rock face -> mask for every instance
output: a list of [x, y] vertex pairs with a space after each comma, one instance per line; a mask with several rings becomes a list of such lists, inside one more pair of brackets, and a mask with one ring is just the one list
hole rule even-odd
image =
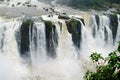
[[48, 56], [52, 57], [53, 58], [57, 57], [56, 56], [56, 48], [58, 45], [58, 35], [56, 30], [56, 26], [51, 23], [53, 22], [49, 21], [45, 21], [45, 26], [46, 40], [46, 47]]
[[95, 15], [96, 22], [98, 27], [98, 31], [99, 29], [100, 22], [99, 19], [99, 15]]
[[72, 40], [74, 44], [77, 48], [80, 48], [81, 36], [81, 25], [80, 21], [74, 19], [70, 19], [72, 20], [66, 21], [67, 28], [69, 33], [72, 34]]
[[24, 20], [21, 26], [20, 31], [21, 35], [20, 33], [21, 37], [21, 41], [20, 48], [21, 56], [23, 54], [27, 54], [29, 52], [29, 48], [30, 42], [29, 40], [30, 38], [29, 39], [30, 35], [29, 37], [30, 29], [32, 29], [33, 25], [34, 24], [32, 20], [26, 20], [25, 22]]
[[111, 23], [110, 21], [111, 25], [112, 32], [113, 38], [113, 42], [115, 42], [116, 34], [117, 34], [118, 22], [117, 15], [113, 14], [111, 16], [110, 14], [110, 19]]

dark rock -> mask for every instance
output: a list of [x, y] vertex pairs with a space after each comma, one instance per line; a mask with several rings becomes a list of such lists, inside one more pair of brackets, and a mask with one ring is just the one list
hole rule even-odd
[[80, 48], [81, 36], [81, 25], [80, 21], [74, 19], [70, 19], [72, 20], [66, 21], [67, 28], [69, 33], [72, 34], [72, 40], [74, 44], [77, 48]]
[[66, 13], [63, 13], [63, 15], [66, 15]]
[[45, 26], [46, 40], [46, 47], [48, 56], [52, 57], [53, 58], [57, 57], [56, 56], [56, 49], [58, 45], [58, 35], [56, 30], [56, 26], [51, 23], [53, 22], [49, 21], [45, 21]]
[[29, 3], [27, 6], [28, 7], [32, 7]]
[[104, 31], [105, 35], [104, 33], [105, 37], [105, 40], [107, 43], [108, 39], [108, 33], [106, 27], [105, 27]]
[[17, 5], [20, 5], [22, 3], [18, 2]]
[[12, 8], [13, 7], [16, 5], [12, 4]]
[[98, 31], [99, 30], [100, 20], [99, 19], [99, 15], [95, 15], [96, 22], [98, 27]]
[[37, 7], [37, 5], [34, 5], [34, 7]]
[[20, 29], [21, 37], [21, 41], [20, 48], [21, 54], [27, 54], [29, 51], [30, 39], [29, 41], [30, 37], [29, 35], [30, 31], [30, 28], [32, 32], [33, 23], [34, 24], [32, 20], [26, 20], [24, 21], [23, 22]]
[[30, 2], [25, 2], [25, 4], [30, 4]]
[[62, 31], [62, 23], [58, 21], [58, 23], [60, 27], [60, 31]]
[[49, 9], [53, 12], [54, 12], [56, 11], [52, 8]]
[[84, 25], [85, 25], [84, 19], [81, 18], [80, 20], [81, 20]]
[[116, 34], [117, 34], [118, 22], [118, 18], [116, 14], [111, 14], [110, 17], [111, 28], [113, 37], [113, 41], [115, 42]]
[[45, 11], [48, 11], [48, 9], [45, 9]]

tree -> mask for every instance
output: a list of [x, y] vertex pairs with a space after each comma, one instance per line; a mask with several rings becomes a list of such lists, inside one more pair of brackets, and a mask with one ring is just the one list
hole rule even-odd
[[[106, 58], [104, 58], [99, 54], [95, 52], [96, 53], [91, 54], [90, 59], [91, 57], [91, 59], [94, 63], [98, 63], [98, 60], [102, 59], [104, 62], [103, 64], [99, 62], [99, 64], [100, 64], [102, 65], [97, 65], [96, 67], [96, 71], [95, 72], [88, 70], [85, 75], [84, 78], [86, 80], [120, 80], [120, 41], [117, 49], [117, 50], [114, 51], [110, 53], [108, 57]], [[108, 59], [107, 61], [105, 60]]]

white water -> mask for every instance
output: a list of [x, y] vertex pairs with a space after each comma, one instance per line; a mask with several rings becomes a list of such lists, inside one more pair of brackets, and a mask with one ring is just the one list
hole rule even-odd
[[22, 22], [20, 22], [15, 19], [5, 20], [7, 19], [1, 19], [0, 22], [0, 80], [21, 80], [22, 77], [26, 75], [26, 70], [24, 66], [21, 66], [19, 54], [17, 45], [15, 35], [15, 31], [20, 27], [21, 23]]
[[[82, 29], [82, 37], [81, 48], [80, 50], [76, 49], [75, 48], [73, 44], [71, 35], [67, 30], [67, 28], [65, 22], [60, 20], [60, 23], [61, 21], [63, 26], [61, 32], [60, 27], [57, 22], [58, 22], [59, 19], [53, 18], [54, 22], [55, 23], [58, 35], [58, 46], [56, 50], [57, 54], [57, 58], [55, 59], [48, 58], [46, 54], [46, 49], [45, 44], [46, 46], [45, 31], [45, 24], [44, 26], [43, 22], [35, 22], [32, 32], [32, 39], [30, 36], [30, 52], [32, 64], [22, 63], [22, 60], [19, 54], [16, 40], [15, 36], [16, 32], [20, 27], [21, 23], [22, 22], [16, 19], [0, 19], [0, 67], [0, 80], [82, 80], [84, 74], [86, 70], [86, 68], [91, 68], [92, 66], [92, 64], [87, 64], [88, 58], [91, 53], [92, 52], [96, 51], [104, 55], [105, 56], [107, 56], [108, 53], [114, 49], [114, 46], [112, 46], [112, 33], [109, 27], [110, 27], [110, 19], [106, 16], [103, 15], [99, 16], [100, 20], [100, 24], [101, 25], [97, 25], [96, 20], [94, 15], [92, 15], [90, 19], [91, 23], [90, 21], [89, 27], [84, 25], [83, 25], [82, 21], [80, 21]], [[105, 39], [105, 35], [104, 31], [106, 27], [106, 32], [108, 33], [108, 37], [106, 41], [103, 39]], [[119, 42], [119, 30], [120, 22], [119, 22], [117, 36], [116, 38]], [[95, 39], [92, 35], [93, 30], [92, 32], [93, 27], [95, 27], [95, 33], [96, 31]], [[99, 26], [99, 30], [98, 31], [98, 26]], [[35, 42], [36, 40], [36, 44]], [[79, 56], [79, 60], [78, 58]]]
[[42, 59], [42, 58], [45, 59], [46, 55], [46, 45], [45, 32], [45, 27], [44, 23], [40, 22], [35, 22], [32, 32], [33, 33], [29, 35], [31, 36], [32, 34], [32, 39], [30, 36], [30, 45], [31, 43], [30, 48], [30, 52], [33, 65], [34, 64], [38, 63], [36, 62], [40, 63], [38, 61]]
[[[37, 80], [37, 78], [41, 79], [42, 80], [82, 80], [83, 70], [79, 68], [83, 68], [82, 66], [78, 66], [81, 64], [77, 61], [79, 60], [76, 60], [75, 56], [76, 52], [71, 39], [72, 39], [70, 34], [68, 33], [67, 28], [64, 22], [63, 24], [62, 31], [60, 31], [60, 26], [56, 23], [58, 35], [59, 36], [58, 40], [59, 44], [57, 50], [57, 58], [53, 60], [54, 59], [50, 59], [44, 56], [41, 57], [39, 54], [41, 53], [39, 52], [43, 52], [40, 54], [44, 54], [43, 50], [45, 50], [44, 45], [46, 43], [43, 43], [38, 47], [38, 52], [36, 52], [37, 50], [36, 51], [34, 50], [30, 50], [33, 51], [31, 56], [33, 57], [33, 61], [37, 62], [35, 64], [33, 63], [31, 68], [30, 69], [31, 72], [30, 75], [33, 79], [33, 80]], [[43, 35], [45, 35], [44, 32], [44, 27], [43, 25], [40, 25], [36, 27], [41, 29], [39, 30], [43, 33], [36, 35], [38, 36], [42, 36], [43, 38], [41, 39], [37, 39], [40, 41], [44, 42], [45, 40]], [[31, 43], [32, 48], [35, 48], [34, 45], [35, 47], [34, 43]], [[39, 48], [39, 47], [43, 49], [42, 50], [40, 49]], [[39, 42], [36, 43], [39, 44]], [[35, 55], [38, 54], [37, 56]], [[79, 76], [80, 75], [82, 76]]]
[[[116, 47], [112, 46], [113, 42], [112, 36], [112, 32], [110, 28], [110, 21], [108, 17], [103, 15], [99, 16], [100, 20], [100, 24], [99, 22], [100, 25], [98, 25], [97, 25], [96, 20], [94, 15], [93, 14], [90, 18], [90, 20], [89, 27], [85, 26], [82, 24], [82, 49], [80, 50], [80, 54], [84, 59], [89, 57], [91, 53], [92, 52], [96, 52], [97, 50], [97, 52], [102, 54], [104, 57], [108, 56], [108, 55], [111, 51], [112, 50], [116, 49], [114, 48]], [[106, 27], [106, 32], [108, 33], [108, 37], [106, 41], [105, 40], [105, 33], [104, 31]], [[95, 37], [92, 36], [93, 32], [94, 31], [95, 33]], [[99, 30], [98, 27], [98, 26], [99, 26]], [[94, 30], [93, 29], [94, 27]], [[104, 54], [105, 53], [107, 54]]]
[[[67, 59], [71, 58], [75, 58], [77, 54], [76, 55], [76, 51], [74, 45], [72, 41], [72, 36], [71, 38], [72, 35], [67, 31], [67, 27], [64, 21], [62, 24], [62, 30], [60, 30], [60, 26], [56, 25], [57, 27], [58, 36], [59, 36], [58, 40], [59, 44], [58, 45], [57, 52], [58, 54], [57, 55], [59, 59], [60, 59], [69, 58]], [[66, 41], [67, 41], [67, 42], [66, 43]], [[71, 50], [72, 50], [72, 51], [71, 52]]]

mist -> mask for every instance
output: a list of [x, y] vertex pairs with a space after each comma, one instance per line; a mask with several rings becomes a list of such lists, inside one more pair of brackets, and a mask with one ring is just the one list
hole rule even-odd
[[65, 4], [63, 5], [69, 5], [72, 0], [37, 0], [40, 1], [47, 3], [51, 3], [50, 2], [54, 1], [58, 4], [63, 4], [61, 5]]

